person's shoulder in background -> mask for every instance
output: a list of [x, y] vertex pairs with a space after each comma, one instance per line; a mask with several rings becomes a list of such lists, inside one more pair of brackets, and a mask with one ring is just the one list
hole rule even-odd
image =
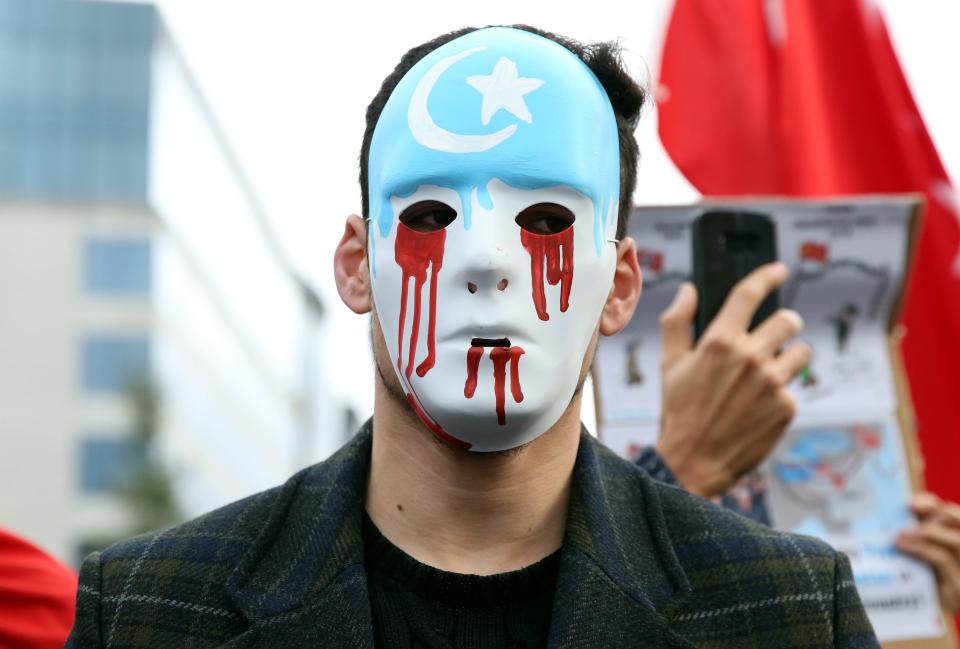
[[5, 530], [0, 529], [0, 618], [0, 646], [39, 649], [61, 647], [73, 623], [75, 594], [77, 589], [77, 576], [67, 567], [29, 542]]

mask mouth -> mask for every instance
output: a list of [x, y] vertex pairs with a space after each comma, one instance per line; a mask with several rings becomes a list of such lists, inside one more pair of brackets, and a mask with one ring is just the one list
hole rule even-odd
[[508, 337], [494, 339], [488, 338], [473, 338], [471, 341], [471, 346], [476, 347], [512, 347]]

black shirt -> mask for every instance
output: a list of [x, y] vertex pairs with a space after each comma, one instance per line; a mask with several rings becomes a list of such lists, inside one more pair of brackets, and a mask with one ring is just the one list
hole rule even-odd
[[447, 572], [420, 563], [387, 540], [365, 513], [364, 518], [364, 549], [376, 648], [381, 649], [539, 649], [546, 646], [560, 555], [560, 550], [530, 566], [516, 571], [488, 576], [469, 575]]

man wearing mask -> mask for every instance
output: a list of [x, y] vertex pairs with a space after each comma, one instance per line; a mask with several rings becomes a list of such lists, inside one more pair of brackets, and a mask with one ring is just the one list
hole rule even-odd
[[[634, 243], [623, 236], [638, 160], [632, 133], [645, 97], [609, 45], [586, 46], [529, 28], [491, 28], [450, 33], [408, 52], [369, 106], [360, 163], [364, 218], [350, 216], [333, 261], [343, 302], [356, 313], [370, 313], [377, 371], [374, 416], [350, 443], [325, 462], [303, 471], [283, 485], [174, 528], [122, 543], [89, 557], [82, 570], [77, 623], [68, 646], [77, 647], [636, 647], [877, 647], [843, 556], [818, 540], [771, 531], [675, 488], [663, 485], [595, 442], [580, 426], [580, 392], [599, 335], [612, 335], [627, 325], [641, 293]], [[782, 314], [775, 317], [766, 368], [786, 382], [807, 360], [802, 347], [773, 355], [796, 330]], [[758, 291], [769, 290], [785, 273], [777, 265], [758, 275]], [[735, 314], [750, 306], [733, 301]]]

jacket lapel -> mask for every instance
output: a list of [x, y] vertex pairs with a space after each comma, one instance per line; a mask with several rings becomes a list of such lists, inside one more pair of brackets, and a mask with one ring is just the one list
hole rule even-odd
[[316, 648], [373, 649], [374, 645], [365, 576], [362, 565], [354, 564], [345, 569], [320, 593], [304, 606], [297, 607], [286, 613], [255, 622], [251, 629], [222, 647], [222, 649], [273, 649]]
[[656, 490], [649, 477], [635, 466], [617, 457], [583, 432], [574, 472], [568, 516], [548, 646], [552, 649], [575, 647], [636, 647], [691, 648], [691, 644], [671, 629], [667, 612], [690, 593], [689, 583], [670, 542]]
[[310, 647], [331, 647], [357, 649], [373, 649], [372, 623], [363, 560], [362, 525], [362, 506], [371, 450], [371, 424], [369, 420], [351, 442], [326, 461], [302, 471], [284, 485], [277, 502], [259, 537], [227, 582], [227, 589], [234, 603], [250, 624], [250, 630], [225, 645], [222, 649], [252, 649]]

